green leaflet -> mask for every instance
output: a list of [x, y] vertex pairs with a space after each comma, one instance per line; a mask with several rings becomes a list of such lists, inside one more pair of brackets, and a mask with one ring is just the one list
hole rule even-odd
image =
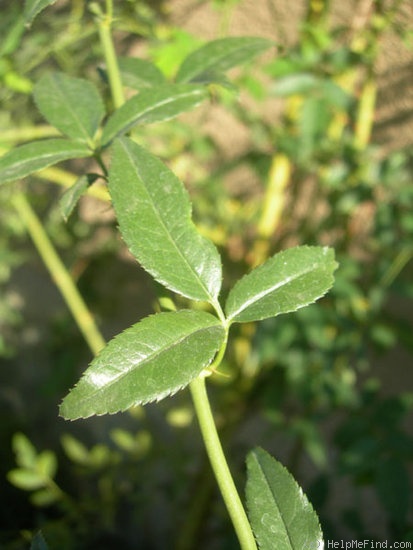
[[260, 320], [296, 310], [313, 302], [324, 295], [333, 284], [333, 273], [337, 267], [334, 257], [334, 250], [327, 247], [300, 246], [280, 252], [255, 269], [238, 281], [229, 294], [225, 308], [228, 319], [232, 322], [247, 322]]
[[69, 137], [87, 142], [91, 142], [105, 114], [104, 104], [95, 86], [87, 80], [71, 77], [62, 73], [52, 72], [44, 75], [36, 84], [33, 92], [36, 105], [47, 121]]
[[271, 41], [266, 39], [253, 37], [229, 37], [209, 42], [190, 54], [183, 62], [178, 71], [176, 78], [177, 82], [192, 82], [208, 80], [205, 76], [209, 74], [216, 75], [223, 72], [248, 60], [275, 44]]
[[61, 213], [65, 221], [67, 221], [74, 209], [76, 205], [81, 197], [87, 190], [90, 185], [100, 177], [96, 174], [86, 174], [79, 177], [74, 184], [67, 189], [66, 190], [61, 197], [59, 203]]
[[147, 60], [134, 57], [120, 57], [118, 60], [123, 83], [127, 86], [138, 91], [148, 87], [157, 86], [157, 87], [166, 83], [163, 73], [154, 64]]
[[7, 477], [8, 481], [20, 489], [27, 490], [35, 490], [45, 486], [45, 477], [41, 473], [34, 470], [20, 468], [8, 471]]
[[127, 138], [115, 141], [109, 179], [109, 189], [123, 238], [134, 256], [153, 277], [168, 288], [191, 299], [215, 303], [221, 287], [221, 261], [218, 252], [213, 244], [198, 233], [191, 220], [191, 207], [188, 195], [184, 187], [177, 177], [157, 158]]
[[144, 90], [131, 98], [111, 115], [104, 127], [101, 139], [103, 146], [108, 145], [115, 137], [125, 133], [136, 124], [148, 124], [167, 120], [173, 118], [181, 113], [192, 109], [206, 98], [208, 93], [204, 87], [185, 84], [181, 85], [167, 84], [165, 85]]
[[221, 323], [216, 317], [201, 311], [184, 310], [177, 312], [160, 313], [146, 318], [112, 339], [91, 364], [79, 382], [65, 398], [60, 409], [61, 415], [67, 419], [85, 418], [95, 414], [114, 413], [125, 410], [133, 406], [161, 399], [180, 390], [200, 374], [203, 369], [209, 365], [224, 341], [225, 331]]
[[247, 478], [246, 493], [248, 514], [254, 533], [259, 545], [260, 550], [316, 550], [323, 547], [323, 536], [316, 513], [301, 489], [287, 469], [278, 462], [262, 449], [256, 448], [247, 455]]
[[10, 151], [0, 158], [0, 184], [20, 179], [40, 170], [64, 160], [91, 156], [92, 152], [86, 145], [73, 140], [69, 140], [57, 138], [53, 139], [40, 140], [17, 147]]
[[26, 0], [24, 8], [24, 16], [26, 24], [31, 24], [36, 16], [44, 9], [48, 6], [54, 4], [57, 0]]

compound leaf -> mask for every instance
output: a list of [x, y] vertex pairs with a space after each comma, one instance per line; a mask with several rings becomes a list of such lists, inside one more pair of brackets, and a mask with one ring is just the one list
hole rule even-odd
[[110, 116], [104, 128], [102, 138], [102, 144], [105, 146], [117, 136], [125, 133], [131, 128], [137, 124], [148, 124], [168, 120], [184, 112], [192, 109], [206, 98], [208, 92], [204, 87], [185, 84], [181, 85], [169, 84], [144, 90], [127, 101]]
[[230, 322], [245, 322], [256, 321], [281, 314], [294, 311], [311, 303], [324, 295], [333, 284], [333, 273], [337, 266], [334, 257], [334, 250], [327, 247], [300, 246], [280, 252], [255, 269], [238, 281], [230, 292], [226, 304], [226, 312]]
[[86, 145], [76, 141], [56, 138], [58, 139], [52, 139], [40, 140], [17, 147], [10, 151], [0, 158], [0, 184], [20, 179], [40, 170], [64, 160], [91, 156], [92, 152]]
[[134, 256], [153, 277], [168, 288], [191, 299], [215, 302], [219, 293], [221, 284], [221, 264], [220, 257], [213, 243], [200, 235], [191, 220], [191, 207], [188, 194], [179, 179], [157, 158], [126, 137], [116, 141], [114, 145], [111, 169], [109, 175], [109, 189], [123, 238]]
[[104, 104], [95, 86], [87, 80], [76, 78], [57, 72], [52, 72], [44, 75], [36, 84], [33, 92], [36, 105], [47, 121], [69, 137], [87, 142], [92, 140], [105, 114]]
[[210, 74], [218, 74], [233, 67], [241, 64], [274, 45], [272, 41], [263, 38], [251, 37], [228, 37], [209, 42], [196, 50], [186, 57], [179, 69], [176, 78], [176, 82], [194, 82], [206, 80], [205, 75]]
[[60, 409], [61, 415], [67, 419], [85, 418], [90, 416], [123, 411], [133, 406], [161, 399], [180, 390], [200, 374], [203, 369], [209, 365], [223, 342], [225, 330], [217, 318], [205, 312], [189, 310], [184, 310], [177, 312], [160, 313], [146, 318], [112, 339], [93, 361], [79, 382], [65, 398]]
[[256, 448], [247, 455], [247, 476], [246, 493], [248, 514], [257, 541], [261, 550], [294, 550], [311, 549], [316, 550], [323, 547], [323, 536], [317, 515], [302, 490], [287, 469], [262, 449]]

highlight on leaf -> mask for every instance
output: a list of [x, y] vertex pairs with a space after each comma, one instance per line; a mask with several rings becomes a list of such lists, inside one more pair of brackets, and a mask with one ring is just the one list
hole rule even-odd
[[64, 399], [60, 408], [61, 415], [67, 419], [85, 418], [91, 416], [124, 411], [133, 406], [159, 400], [182, 389], [201, 373], [211, 362], [224, 341], [225, 331], [219, 320], [211, 314], [201, 311], [183, 310], [176, 312], [160, 313], [146, 318], [112, 339], [93, 361], [78, 383]]

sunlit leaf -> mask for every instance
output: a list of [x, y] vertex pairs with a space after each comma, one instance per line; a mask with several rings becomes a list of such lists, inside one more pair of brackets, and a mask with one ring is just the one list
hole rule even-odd
[[57, 460], [56, 456], [52, 451], [48, 450], [44, 450], [38, 455], [36, 465], [36, 471], [40, 473], [43, 477], [53, 479], [56, 473], [57, 469]]
[[32, 470], [21, 468], [17, 468], [19, 469], [14, 469], [8, 472], [7, 477], [10, 483], [21, 489], [26, 490], [33, 490], [41, 488], [45, 485], [46, 481], [43, 475], [38, 472]]
[[57, 0], [26, 0], [24, 8], [24, 16], [26, 24], [31, 24], [36, 16], [44, 9], [48, 6], [54, 4]]
[[123, 138], [114, 144], [111, 169], [109, 175], [109, 188], [122, 235], [132, 253], [146, 270], [156, 279], [170, 289], [192, 299], [214, 302], [218, 295], [221, 284], [221, 262], [218, 252], [213, 244], [198, 233], [191, 220], [191, 207], [188, 194], [180, 181], [160, 160], [127, 138]]
[[323, 537], [317, 515], [302, 490], [289, 472], [281, 464], [260, 448], [256, 448], [247, 455], [247, 480], [246, 491], [248, 514], [254, 533], [259, 545], [260, 550], [323, 550]]
[[92, 155], [92, 151], [85, 145], [76, 141], [61, 139], [47, 139], [33, 142], [17, 147], [10, 151], [0, 158], [0, 184], [16, 180], [27, 176], [49, 166], [68, 159], [87, 157]]
[[218, 74], [243, 63], [274, 45], [272, 41], [263, 38], [251, 37], [228, 37], [209, 42], [191, 53], [183, 62], [178, 71], [176, 78], [176, 82], [204, 82], [206, 74]]
[[36, 84], [33, 93], [37, 107], [48, 122], [70, 138], [82, 140], [88, 143], [93, 138], [105, 113], [104, 104], [97, 90], [93, 84], [86, 80], [69, 76], [62, 73], [53, 72], [45, 74]]
[[67, 419], [84, 418], [96, 414], [114, 413], [125, 410], [135, 405], [142, 404], [161, 399], [180, 390], [200, 374], [203, 369], [209, 365], [223, 342], [225, 330], [216, 317], [201, 311], [184, 310], [177, 312], [162, 313], [148, 317], [112, 339], [91, 364], [79, 382], [65, 398], [60, 409], [61, 415]]
[[37, 452], [35, 448], [29, 439], [22, 433], [18, 432], [13, 435], [12, 444], [13, 450], [16, 455], [16, 461], [19, 466], [30, 469], [35, 467], [36, 462], [37, 458]]
[[229, 294], [226, 304], [226, 313], [231, 322], [249, 322], [276, 316], [280, 314], [294, 311], [313, 302], [324, 295], [333, 284], [333, 273], [337, 267], [334, 257], [334, 250], [327, 247], [319, 247], [301, 246], [286, 250], [277, 254], [255, 269], [238, 281]]
[[192, 109], [207, 97], [207, 90], [203, 87], [192, 85], [179, 85], [169, 84], [163, 86], [147, 89], [134, 96], [127, 101], [110, 116], [104, 128], [101, 140], [103, 145], [106, 145], [116, 137], [125, 133], [134, 126], [138, 124], [147, 124], [164, 121], [175, 117], [184, 112]]

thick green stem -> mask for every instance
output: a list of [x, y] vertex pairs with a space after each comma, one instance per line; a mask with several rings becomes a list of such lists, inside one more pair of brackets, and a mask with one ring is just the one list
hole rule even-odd
[[103, 50], [104, 57], [106, 62], [108, 78], [112, 97], [115, 108], [119, 108], [125, 101], [124, 91], [120, 74], [117, 57], [112, 39], [111, 28], [113, 21], [113, 6], [111, 1], [107, 0], [106, 5], [106, 14], [97, 17], [97, 22], [100, 40]]
[[91, 314], [81, 296], [71, 276], [57, 254], [39, 219], [37, 217], [23, 193], [17, 193], [12, 200], [15, 207], [26, 227], [41, 257], [62, 295], [86, 341], [93, 354], [95, 355], [104, 347], [105, 342], [97, 327]]
[[220, 442], [210, 405], [206, 389], [204, 377], [199, 377], [190, 383], [190, 389], [204, 442], [210, 462], [223, 498], [230, 516], [242, 550], [257, 550], [253, 533], [232, 477]]

